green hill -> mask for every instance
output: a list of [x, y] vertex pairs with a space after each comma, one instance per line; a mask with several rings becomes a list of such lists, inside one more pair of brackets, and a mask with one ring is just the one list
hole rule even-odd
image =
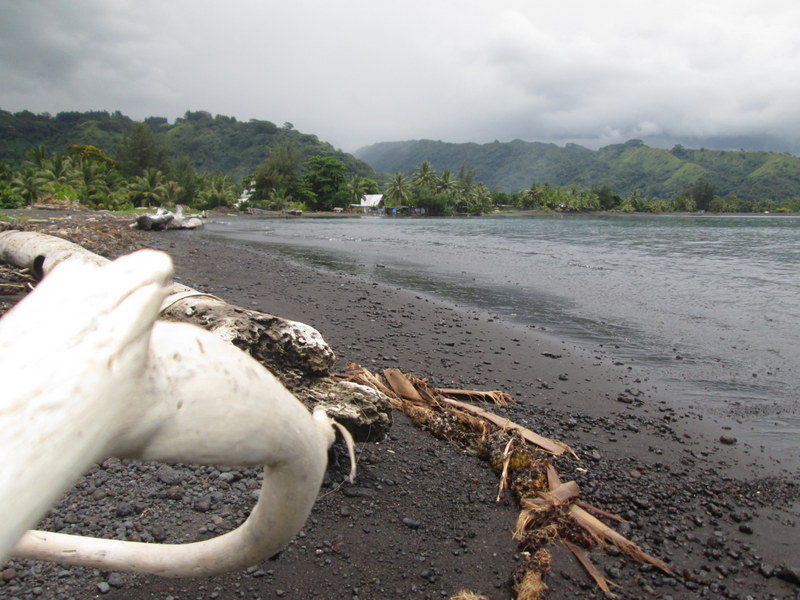
[[493, 190], [514, 193], [529, 187], [533, 183], [547, 182], [555, 185], [607, 186], [625, 197], [635, 192], [643, 196], [666, 199], [699, 182], [710, 183], [719, 196], [734, 196], [753, 201], [786, 199], [800, 196], [800, 157], [780, 153], [687, 149], [677, 145], [670, 150], [648, 147], [638, 140], [607, 146], [595, 151], [573, 144], [560, 147], [554, 144], [516, 140], [505, 143], [496, 142], [484, 144], [464, 143], [459, 144], [427, 140], [379, 143], [359, 150], [354, 155], [371, 165], [376, 171], [410, 173], [423, 161], [429, 161], [434, 170], [458, 172], [462, 168], [472, 169], [475, 179]]
[[[265, 119], [241, 122], [232, 117], [211, 114], [205, 111], [189, 111], [171, 123], [165, 117], [149, 117], [143, 121], [158, 146], [175, 162], [187, 160], [199, 173], [224, 173], [237, 183], [253, 174], [274, 149], [291, 143], [303, 162], [316, 155], [344, 162], [349, 174], [387, 181], [389, 173], [412, 173], [425, 160], [437, 171], [470, 172], [473, 180], [495, 191], [513, 193], [530, 188], [533, 183], [608, 189], [625, 197], [635, 194], [644, 198], [668, 199], [698, 183], [710, 185], [719, 197], [737, 197], [750, 202], [783, 200], [800, 196], [800, 157], [782, 153], [688, 149], [679, 145], [669, 150], [649, 147], [639, 140], [603, 147], [596, 151], [574, 144], [564, 145], [516, 140], [504, 143], [450, 143], [428, 140], [377, 143], [350, 155], [311, 135], [295, 130], [289, 123], [279, 126]], [[127, 138], [139, 123], [117, 111], [60, 112], [54, 116], [23, 111], [14, 113], [0, 110], [0, 165], [18, 169], [31, 149], [40, 145], [53, 154], [65, 153], [72, 144], [93, 145], [117, 160]]]
[[[234, 118], [221, 115], [214, 116], [204, 111], [188, 111], [173, 123], [162, 117], [149, 117], [143, 121], [152, 132], [157, 144], [165, 149], [172, 158], [186, 156], [198, 171], [208, 173], [225, 173], [237, 181], [252, 174], [268, 155], [271, 149], [287, 142], [294, 143], [304, 160], [314, 156], [331, 157], [343, 162], [352, 174], [368, 177], [376, 176], [369, 165], [317, 138], [295, 130], [288, 124], [280, 128], [270, 121], [254, 120], [239, 122]], [[135, 122], [118, 111], [110, 114], [106, 111], [62, 112], [54, 116], [23, 111], [14, 113], [0, 110], [0, 162], [15, 167], [22, 163], [31, 148], [41, 145], [54, 154], [65, 153], [71, 144], [88, 144], [98, 147], [114, 158], [119, 158], [117, 153], [126, 135], [130, 134]]]

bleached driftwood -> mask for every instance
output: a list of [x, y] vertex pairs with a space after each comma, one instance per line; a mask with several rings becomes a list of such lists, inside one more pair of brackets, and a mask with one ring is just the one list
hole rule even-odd
[[[172, 283], [169, 297], [163, 302], [161, 317], [169, 320], [194, 323], [248, 352], [262, 364], [270, 369], [308, 406], [323, 406], [330, 415], [345, 425], [359, 441], [378, 441], [384, 438], [391, 425], [391, 410], [387, 397], [369, 387], [356, 388], [327, 376], [336, 356], [317, 330], [305, 324], [228, 304], [224, 300], [177, 283]], [[47, 235], [33, 232], [8, 231], [0, 233], [0, 261], [31, 269], [38, 277], [44, 276], [57, 265], [67, 260], [78, 258], [97, 264], [106, 264], [107, 260], [73, 243]]]
[[[303, 375], [319, 376], [327, 373], [335, 359], [335, 354], [317, 330], [305, 324], [231, 305], [219, 298], [177, 283], [170, 283], [168, 296], [162, 303], [162, 317], [168, 320], [194, 323], [247, 351], [263, 364], [278, 370], [282, 368], [295, 369]], [[36, 232], [9, 230], [0, 233], [0, 261], [30, 270], [40, 280], [59, 264], [75, 259], [99, 266], [107, 264], [109, 260], [64, 239]]]
[[[312, 415], [257, 361], [207, 331], [188, 324], [155, 322], [173, 271], [168, 255], [146, 249], [101, 267], [78, 260], [65, 261], [0, 321], [0, 380], [5, 388], [0, 405], [0, 446], [5, 450], [0, 469], [0, 561], [13, 549], [15, 555], [118, 570], [131, 570], [166, 576], [208, 575], [246, 567], [273, 555], [295, 535], [308, 516], [322, 480], [334, 429], [322, 410]], [[209, 540], [181, 545], [161, 545], [92, 538], [37, 531], [22, 532], [39, 521], [53, 503], [90, 465], [111, 455], [145, 460], [250, 466], [264, 464], [264, 481], [260, 498], [248, 519], [238, 529]]]
[[268, 366], [288, 381], [327, 374], [335, 360], [335, 354], [319, 332], [309, 325], [232, 305], [215, 296], [203, 293], [180, 284], [173, 284], [171, 293], [165, 300], [162, 307], [161, 318], [172, 321], [193, 323], [213, 333], [253, 355], [260, 362]]
[[11, 264], [21, 268], [28, 268], [39, 280], [61, 263], [73, 259], [78, 259], [83, 262], [100, 266], [106, 265], [110, 261], [78, 245], [57, 237], [37, 232], [29, 232], [14, 230], [0, 231], [0, 262]]
[[[327, 376], [335, 360], [335, 354], [319, 332], [309, 325], [232, 305], [217, 297], [178, 283], [172, 283], [168, 297], [163, 301], [161, 318], [172, 321], [193, 323], [246, 351], [275, 374], [297, 396], [309, 406], [322, 406], [335, 419], [345, 425], [358, 441], [380, 441], [386, 436], [391, 425], [391, 407], [387, 397], [366, 385], [355, 393], [352, 387]], [[39, 277], [43, 277], [58, 264], [76, 257], [101, 266], [109, 261], [67, 240], [39, 233], [9, 230], [0, 233], [0, 261], [29, 269]]]
[[144, 230], [160, 231], [167, 229], [194, 229], [201, 228], [205, 225], [200, 217], [185, 215], [183, 205], [178, 205], [174, 213], [163, 208], [159, 207], [154, 214], [143, 214], [138, 217], [134, 225], [139, 229]]

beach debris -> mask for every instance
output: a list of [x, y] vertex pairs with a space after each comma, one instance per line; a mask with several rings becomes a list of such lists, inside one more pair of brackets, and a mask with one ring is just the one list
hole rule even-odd
[[[162, 303], [159, 319], [194, 324], [245, 351], [279, 378], [281, 382], [311, 409], [321, 406], [348, 428], [358, 442], [381, 441], [391, 428], [391, 407], [387, 398], [371, 389], [358, 391], [329, 375], [335, 359], [335, 354], [319, 332], [309, 325], [230, 304], [218, 297], [172, 281], [168, 289], [169, 293]], [[65, 239], [33, 231], [8, 230], [0, 232], [0, 261], [28, 270], [40, 280], [61, 263], [75, 261], [101, 266], [110, 263], [107, 259]]]
[[65, 261], [76, 260], [98, 266], [102, 266], [108, 263], [108, 259], [92, 252], [79, 245], [55, 236], [33, 231], [10, 230], [0, 231], [0, 262], [10, 264], [25, 269], [39, 280], [58, 265]]
[[[577, 457], [573, 451], [565, 444], [542, 436], [505, 418], [479, 407], [447, 397], [446, 389], [429, 388], [426, 381], [403, 373], [398, 369], [386, 369], [383, 373], [387, 381], [396, 394], [406, 401], [416, 403], [418, 407], [444, 404], [450, 407], [449, 413], [467, 423], [472, 422], [472, 417], [476, 417], [484, 423], [490, 424], [503, 431], [513, 431], [527, 441], [553, 455], [558, 456], [568, 452]], [[505, 403], [511, 400], [506, 393], [503, 397], [500, 392], [483, 392], [484, 397], [494, 398], [502, 397]], [[474, 397], [481, 397], [482, 393], [474, 392]], [[464, 390], [458, 390], [459, 395], [463, 395]]]
[[[652, 565], [668, 574], [672, 573], [666, 563], [648, 554], [594, 515], [619, 522], [624, 520], [582, 501], [578, 484], [574, 481], [562, 482], [550, 459], [561, 456], [578, 458], [574, 451], [564, 443], [540, 435], [484, 408], [472, 405], [448, 396], [449, 389], [429, 386], [427, 380], [395, 369], [385, 369], [380, 376], [359, 365], [351, 364], [343, 376], [347, 380], [375, 387], [388, 397], [393, 407], [405, 413], [419, 426], [428, 430], [437, 437], [450, 441], [488, 461], [499, 478], [498, 502], [506, 489], [514, 491], [522, 508], [512, 533], [523, 561], [513, 577], [517, 600], [538, 600], [544, 597], [547, 588], [544, 578], [553, 563], [548, 546], [560, 541], [569, 549], [602, 591], [612, 598], [614, 583], [606, 579], [592, 563], [585, 550], [601, 546], [614, 546], [634, 560]], [[492, 399], [500, 397], [498, 393], [456, 390], [456, 396]], [[512, 399], [503, 397], [505, 403]]]
[[[52, 269], [42, 283], [0, 320], [0, 375], [5, 387], [0, 414], [0, 444], [7, 458], [0, 466], [0, 507], [6, 517], [0, 525], [0, 562], [9, 554], [106, 570], [125, 570], [165, 576], [204, 576], [242, 569], [276, 554], [302, 528], [316, 499], [326, 469], [328, 449], [335, 439], [335, 427], [321, 408], [311, 413], [269, 371], [231, 344], [193, 325], [156, 320], [172, 275], [172, 260], [162, 252], [143, 250], [103, 265], [68, 259]], [[187, 544], [155, 544], [26, 530], [37, 523], [61, 494], [93, 464], [111, 456], [176, 463], [248, 466], [264, 465], [264, 479], [259, 498], [247, 520], [236, 529], [214, 538]], [[220, 397], [236, 398], [234, 402], [219, 402]]]
[[348, 430], [358, 442], [383, 441], [392, 425], [392, 414], [389, 399], [386, 395], [372, 387], [331, 377], [324, 377], [313, 380], [313, 385], [298, 388], [292, 391], [306, 406], [322, 407], [329, 416]]
[[[543, 580], [543, 574], [549, 571], [550, 566], [548, 562], [547, 567], [530, 568], [522, 570], [514, 580], [514, 586], [517, 600], [539, 600], [544, 597], [547, 590], [547, 587]], [[547, 552], [548, 561], [550, 556]]]
[[437, 388], [438, 393], [451, 398], [457, 398], [472, 402], [490, 403], [499, 406], [504, 406], [512, 402], [511, 396], [506, 392], [494, 390], [493, 391], [470, 390], [447, 388]]
[[320, 407], [348, 429], [357, 442], [377, 442], [385, 438], [392, 424], [390, 404], [388, 398], [373, 388], [353, 385], [330, 376], [330, 370], [335, 360], [335, 354], [319, 332], [307, 324], [232, 305], [217, 297], [174, 283], [172, 293], [162, 305], [161, 318], [166, 320], [192, 323], [211, 332], [248, 353], [269, 369], [309, 408]]
[[161, 318], [172, 321], [193, 323], [246, 351], [263, 364], [269, 367], [289, 383], [310, 377], [326, 375], [335, 361], [335, 354], [319, 332], [309, 325], [230, 304], [218, 297], [178, 284], [173, 284], [171, 292], [162, 305]]
[[489, 600], [487, 596], [475, 593], [469, 590], [461, 590], [451, 597], [450, 600]]
[[610, 598], [614, 598], [617, 596], [611, 590], [612, 585], [620, 589], [621, 586], [605, 578], [599, 570], [591, 561], [585, 551], [567, 540], [562, 540], [562, 542], [572, 553], [581, 565], [595, 582], [600, 589]]
[[174, 229], [196, 229], [204, 227], [203, 219], [198, 216], [185, 214], [185, 207], [182, 205], [177, 205], [174, 213], [159, 206], [154, 214], [142, 214], [138, 216], [135, 222], [132, 226], [141, 230], [154, 231], [160, 231]]

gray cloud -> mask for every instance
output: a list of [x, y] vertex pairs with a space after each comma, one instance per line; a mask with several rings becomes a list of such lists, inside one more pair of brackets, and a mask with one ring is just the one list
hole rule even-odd
[[117, 109], [135, 118], [157, 115], [173, 119], [187, 110], [202, 110], [231, 116], [293, 122], [295, 126], [347, 150], [378, 141], [420, 138], [481, 142], [516, 139], [578, 142], [594, 147], [635, 137], [662, 144], [680, 140], [759, 146], [768, 143], [800, 151], [800, 43], [794, 27], [800, 22], [800, 5], [792, 0], [733, 0], [703, 3], [687, 0], [657, 2], [566, 0], [555, 5], [516, 0], [410, 0], [401, 4], [369, 0], [347, 0], [335, 3], [234, 0], [224, 3], [205, 0], [36, 1], [0, 0], [0, 109], [56, 113], [63, 110]]

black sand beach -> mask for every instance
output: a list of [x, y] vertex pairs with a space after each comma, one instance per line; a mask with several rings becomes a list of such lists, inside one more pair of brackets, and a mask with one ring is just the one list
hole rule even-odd
[[[725, 430], [710, 420], [676, 411], [656, 388], [601, 348], [576, 349], [535, 329], [511, 326], [490, 315], [460, 309], [409, 292], [337, 274], [322, 274], [264, 250], [209, 240], [194, 232], [144, 233], [139, 243], [166, 251], [174, 258], [177, 280], [244, 307], [307, 323], [319, 330], [337, 354], [337, 369], [353, 361], [375, 371], [391, 366], [414, 372], [440, 386], [506, 390], [517, 404], [495, 410], [538, 432], [563, 441], [578, 451], [582, 461], [557, 460], [561, 477], [578, 481], [584, 500], [627, 519], [617, 527], [648, 552], [670, 564], [671, 576], [633, 562], [614, 551], [594, 550], [591, 559], [618, 585], [620, 598], [797, 598], [800, 580], [800, 487], [796, 467], [737, 444], [721, 443]], [[511, 496], [497, 504], [497, 478], [487, 464], [412, 425], [398, 413], [386, 441], [359, 447], [359, 478], [353, 486], [329, 479], [304, 530], [277, 558], [240, 573], [199, 580], [169, 580], [11, 559], [0, 575], [0, 597], [7, 598], [319, 598], [448, 598], [464, 587], [494, 599], [513, 597], [510, 579], [519, 560], [511, 533], [519, 508]], [[66, 531], [149, 541], [190, 541], [234, 525], [249, 511], [258, 481], [258, 471], [122, 463], [112, 459], [92, 470], [41, 525]], [[558, 544], [553, 546], [553, 569], [546, 579], [550, 598], [591, 598], [604, 596], [569, 553]]]

